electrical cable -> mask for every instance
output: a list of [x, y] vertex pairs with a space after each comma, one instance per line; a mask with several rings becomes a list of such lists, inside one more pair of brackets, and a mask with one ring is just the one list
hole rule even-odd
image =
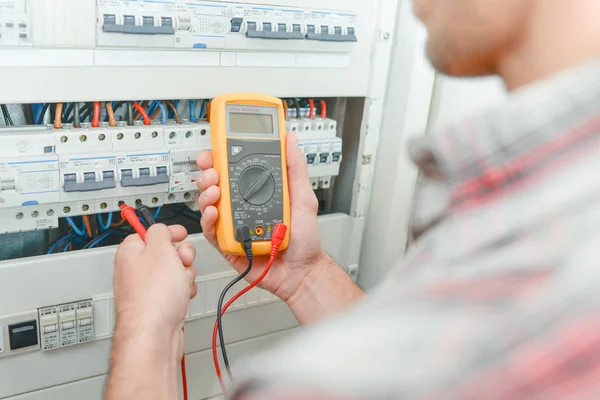
[[91, 122], [92, 127], [96, 128], [100, 126], [101, 110], [101, 106], [100, 102], [95, 101], [93, 105], [93, 115], [92, 124]]
[[69, 103], [65, 110], [63, 117], [63, 121], [67, 123], [68, 123], [71, 118], [71, 114], [73, 111], [75, 104], [76, 103]]
[[327, 119], [327, 104], [325, 100], [321, 100], [320, 102], [321, 106], [321, 118], [325, 119], [326, 117]]
[[50, 105], [50, 103], [44, 103], [44, 104], [37, 119], [36, 120], [36, 124], [38, 125], [43, 124], [45, 115]]
[[145, 125], [149, 125], [151, 124], [151, 120], [146, 111], [139, 103], [135, 102], [134, 101], [133, 106], [138, 112], [139, 112], [143, 119], [143, 124]]
[[14, 126], [14, 121], [13, 121], [9, 111], [7, 105], [3, 104], [1, 107], [3, 114], [6, 126]]
[[58, 103], [55, 110], [54, 124], [54, 128], [57, 129], [62, 129], [62, 119], [63, 107], [63, 103]]
[[[228, 363], [224, 342], [221, 338], [222, 334], [222, 329], [221, 318], [230, 306], [242, 296], [255, 287], [261, 282], [268, 273], [278, 254], [281, 244], [285, 238], [287, 230], [287, 226], [283, 224], [277, 224], [273, 231], [271, 242], [270, 258], [262, 274], [253, 282], [230, 299], [221, 310], [218, 306], [217, 317], [213, 330], [212, 345], [213, 360], [218, 379], [224, 394], [226, 393], [226, 388], [223, 381], [218, 358], [216, 342], [217, 334], [219, 334], [221, 349], [223, 355], [223, 359], [230, 377], [232, 376]], [[252, 259], [249, 257], [249, 266], [244, 273], [249, 272], [252, 266]], [[248, 258], [248, 253], [244, 243], [245, 250]], [[250, 244], [250, 254], [251, 252], [251, 242]]]
[[155, 212], [153, 216], [154, 220], [156, 220], [161, 212], [162, 208], [162, 206], [160, 207], [158, 207]]
[[195, 113], [195, 101], [193, 100], [189, 100], [189, 106], [190, 122], [195, 123], [197, 120]]
[[[67, 234], [69, 235], [65, 236], [59, 238], [52, 243], [47, 247], [46, 254], [51, 254], [59, 245], [65, 241], [75, 237], [75, 235], [73, 234]], [[39, 253], [43, 255], [43, 252]]]
[[301, 118], [300, 105], [298, 99], [294, 98], [293, 101], [296, 111], [296, 118], [299, 119]]
[[74, 112], [73, 125], [75, 128], [79, 128], [81, 126], [80, 113], [80, 106], [78, 102], [76, 102], [74, 106]]
[[133, 107], [132, 102], [127, 102], [127, 124], [130, 126], [134, 125], [133, 124]]
[[168, 101], [166, 101], [167, 106], [172, 110], [175, 116], [176, 120], [177, 123], [181, 123], [180, 116], [177, 110], [177, 109], [173, 103], [174, 102]]
[[66, 219], [70, 227], [77, 235], [81, 236], [85, 236], [86, 232], [85, 233], [85, 228], [81, 229], [78, 227], [72, 219], [71, 217], [66, 217]]
[[102, 233], [101, 235], [87, 243], [83, 248], [83, 249], [87, 249], [92, 248], [98, 245], [104, 240], [113, 235], [117, 234], [124, 237], [128, 236], [131, 232], [130, 230], [122, 228], [118, 228], [120, 229], [111, 229]]
[[0, 108], [3, 115], [4, 120], [5, 122], [5, 126], [7, 126], [9, 125], [8, 120], [5, 109], [5, 105], [1, 105]]
[[157, 101], [158, 109], [159, 107], [161, 114], [162, 112], [162, 124], [165, 125], [167, 124], [167, 112], [166, 108], [163, 103], [159, 101], [158, 103]]
[[211, 105], [212, 105], [210, 100], [207, 100], [206, 105], [206, 116], [207, 122], [210, 122], [211, 116]]
[[[148, 115], [147, 109], [149, 106], [150, 102], [145, 100], [143, 101], [137, 102], [146, 112]], [[134, 111], [134, 121], [137, 120], [139, 120], [142, 116], [136, 108]]]
[[30, 104], [25, 104], [23, 105], [24, 111], [24, 115], [26, 123], [26, 124], [31, 125], [35, 124], [34, 123], [33, 118], [33, 112], [32, 105]]
[[92, 228], [89, 218], [87, 215], [83, 215], [82, 218], [84, 222], [87, 233], [90, 238], [93, 237]]
[[207, 100], [203, 99], [200, 105], [199, 115], [198, 119], [203, 119], [204, 117], [205, 107], [206, 101]]
[[111, 102], [106, 102], [105, 107], [106, 107], [107, 115], [109, 123], [109, 126], [113, 127], [117, 126], [117, 122], [116, 120], [114, 111]]
[[286, 119], [287, 120], [289, 116], [289, 108], [286, 100], [284, 99], [282, 99], [282, 103], [284, 111], [284, 119]]
[[315, 117], [315, 104], [313, 99], [309, 99], [308, 102], [310, 110], [309, 118], [312, 119], [316, 118]]
[[101, 229], [105, 231], [110, 229], [112, 220], [112, 217], [113, 213], [111, 212], [112, 213], [108, 213], [108, 216], [106, 224], [105, 225], [102, 219], [102, 215], [100, 214], [97, 215], [98, 222], [100, 226]]
[[82, 123], [83, 122], [84, 122], [92, 115], [93, 111], [93, 107], [94, 103], [86, 103], [81, 109], [81, 111], [83, 114], [80, 119]]

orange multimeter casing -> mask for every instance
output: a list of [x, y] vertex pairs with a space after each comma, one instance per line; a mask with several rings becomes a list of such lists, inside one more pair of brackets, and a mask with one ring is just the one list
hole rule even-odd
[[[282, 101], [275, 97], [253, 93], [234, 93], [217, 97], [212, 101], [210, 118], [213, 165], [219, 175], [220, 199], [216, 205], [219, 215], [216, 225], [216, 233], [221, 251], [228, 254], [245, 255], [242, 245], [237, 236], [240, 229], [245, 225], [250, 229], [253, 241], [252, 248], [254, 255], [269, 255], [271, 248], [270, 240], [274, 226], [278, 223], [283, 223], [290, 227], [290, 207], [286, 155], [286, 126]], [[289, 241], [289, 228], [280, 249], [285, 250]]]

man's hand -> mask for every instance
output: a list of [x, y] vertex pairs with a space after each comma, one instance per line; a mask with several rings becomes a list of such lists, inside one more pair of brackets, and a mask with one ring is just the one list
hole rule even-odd
[[196, 270], [192, 265], [195, 258], [195, 247], [188, 243], [181, 243], [187, 236], [187, 232], [183, 226], [173, 226], [169, 228], [160, 223], [149, 228], [145, 244], [138, 235], [131, 235], [122, 243], [117, 252], [115, 260], [114, 287], [117, 318], [117, 328], [133, 332], [139, 329], [161, 329], [167, 334], [177, 335], [178, 340], [178, 354], [183, 350], [181, 329], [188, 307], [190, 299], [197, 295], [197, 286], [195, 282]]
[[[287, 149], [288, 180], [290, 193], [291, 213], [290, 241], [287, 250], [278, 257], [269, 273], [261, 283], [261, 287], [287, 302], [301, 324], [309, 323], [329, 313], [343, 309], [363, 294], [360, 290], [321, 248], [317, 215], [318, 209], [318, 202], [311, 185], [305, 158], [299, 149], [297, 137], [293, 134], [287, 134]], [[202, 215], [201, 223], [205, 237], [213, 245], [218, 248], [215, 227], [219, 212], [215, 206], [220, 197], [218, 172], [213, 167], [211, 152], [205, 151], [199, 154], [197, 164], [202, 171], [197, 180], [198, 186], [202, 193], [198, 201]], [[269, 256], [254, 258], [254, 267], [246, 279], [253, 282], [265, 269]], [[245, 257], [234, 256], [223, 254], [239, 273], [247, 268], [247, 261]]]
[[133, 398], [146, 399], [174, 399], [178, 397], [177, 378], [177, 366], [184, 352], [182, 327], [190, 299], [196, 295], [197, 289], [195, 282], [196, 271], [192, 265], [195, 257], [195, 249], [193, 245], [181, 242], [187, 237], [187, 231], [181, 226], [166, 227], [160, 223], [149, 228], [145, 244], [138, 235], [130, 235], [120, 246], [115, 257], [114, 287], [117, 322], [113, 341], [111, 370], [104, 399], [113, 400]]

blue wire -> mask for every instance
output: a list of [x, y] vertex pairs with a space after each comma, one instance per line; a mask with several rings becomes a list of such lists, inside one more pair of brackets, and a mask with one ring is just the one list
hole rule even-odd
[[157, 219], [161, 211], [162, 207], [163, 206], [159, 207], [158, 207], [153, 217], [156, 220]]
[[195, 115], [195, 101], [193, 100], [189, 100], [189, 108], [190, 118], [190, 122], [194, 123], [198, 120], [197, 119]]
[[113, 232], [107, 232], [105, 233], [93, 241], [88, 247], [88, 248], [92, 248], [96, 246], [102, 242], [105, 239], [110, 236]]
[[69, 251], [69, 247], [72, 242], [72, 240], [68, 242], [65, 246], [63, 252], [67, 252]]
[[147, 111], [147, 112], [149, 116], [152, 116], [156, 110], [158, 101], [154, 100], [149, 104]]
[[69, 225], [77, 235], [82, 236], [83, 236], [86, 234], [85, 229], [85, 221], [84, 224], [84, 228], [83, 230], [78, 228], [74, 222], [70, 217], [66, 217], [66, 219]]
[[55, 244], [51, 246], [47, 253], [47, 254], [51, 254], [60, 244], [64, 243], [64, 241], [68, 240], [74, 237], [76, 235], [70, 234], [60, 239], [54, 243]]
[[158, 107], [160, 107], [162, 115], [162, 124], [165, 125], [167, 124], [167, 112], [166, 108], [161, 102], [157, 102]]
[[36, 104], [32, 104], [32, 108], [34, 115], [34, 124], [37, 124], [37, 122], [39, 119], [41, 113], [42, 107], [42, 105], [38, 103], [34, 103]]
[[110, 227], [112, 221], [112, 217], [113, 213], [111, 212], [112, 213], [108, 213], [108, 216], [106, 224], [103, 222], [101, 214], [98, 214], [97, 216], [99, 224], [103, 231], [104, 230], [108, 230]]
[[204, 117], [205, 107], [206, 101], [205, 99], [203, 100], [202, 101], [200, 106], [199, 119], [203, 119]]

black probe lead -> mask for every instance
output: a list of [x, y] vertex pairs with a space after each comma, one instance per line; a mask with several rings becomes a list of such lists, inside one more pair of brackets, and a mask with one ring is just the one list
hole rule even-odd
[[238, 230], [238, 240], [242, 242], [245, 253], [248, 260], [248, 266], [245, 271], [229, 283], [223, 290], [219, 298], [217, 310], [217, 320], [219, 340], [223, 359], [227, 372], [231, 381], [233, 382], [233, 376], [230, 367], [225, 345], [222, 321], [222, 310], [225, 297], [229, 290], [248, 275], [253, 266], [252, 240], [249, 228], [245, 226]]

